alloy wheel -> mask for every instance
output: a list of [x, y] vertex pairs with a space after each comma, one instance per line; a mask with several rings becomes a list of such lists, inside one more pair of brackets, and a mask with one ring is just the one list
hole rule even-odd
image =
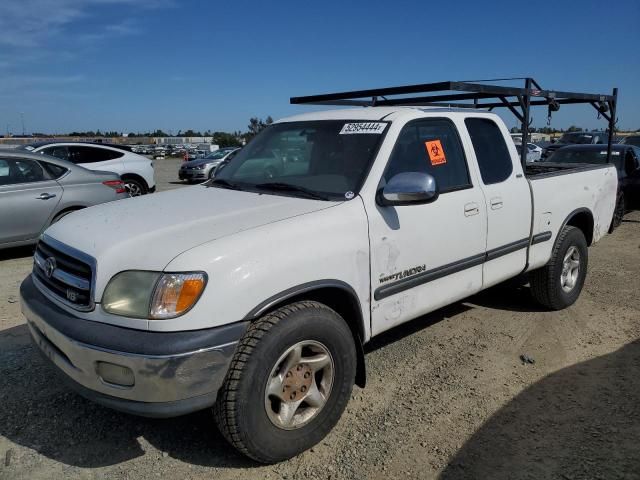
[[315, 418], [325, 405], [330, 395], [334, 380], [334, 361], [327, 347], [316, 341], [307, 340], [299, 342], [287, 349], [275, 364], [267, 381], [264, 398], [265, 408], [269, 418], [274, 425], [285, 430], [291, 430], [299, 428], [305, 425]]

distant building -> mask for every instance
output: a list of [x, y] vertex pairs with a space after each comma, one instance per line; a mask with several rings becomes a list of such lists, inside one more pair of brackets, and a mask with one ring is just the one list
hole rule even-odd
[[[548, 142], [551, 138], [551, 134], [535, 133], [529, 133], [529, 143], [544, 142]], [[518, 145], [522, 143], [522, 133], [512, 133], [511, 136], [515, 144]]]
[[153, 137], [152, 139], [154, 144], [163, 145], [190, 144], [194, 144], [213, 143], [213, 136], [205, 137], [201, 136], [199, 137]]

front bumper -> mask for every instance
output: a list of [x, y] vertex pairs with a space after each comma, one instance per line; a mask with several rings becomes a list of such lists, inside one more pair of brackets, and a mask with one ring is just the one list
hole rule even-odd
[[208, 177], [208, 171], [204, 170], [179, 170], [179, 180], [206, 180]]
[[211, 329], [181, 332], [154, 332], [129, 329], [88, 320], [72, 315], [42, 294], [29, 276], [21, 285], [21, 305], [33, 340], [45, 357], [65, 377], [72, 388], [91, 400], [111, 408], [139, 415], [161, 417], [177, 416], [208, 407], [215, 403], [217, 392], [223, 382], [238, 341], [246, 329], [247, 323], [241, 322]]

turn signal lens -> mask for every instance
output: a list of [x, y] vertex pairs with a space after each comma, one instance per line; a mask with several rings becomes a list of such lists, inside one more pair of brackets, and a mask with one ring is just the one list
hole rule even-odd
[[180, 274], [177, 273], [173, 274], [164, 274], [158, 282], [151, 303], [149, 319], [165, 319], [177, 317], [190, 309], [197, 301], [202, 293], [206, 284], [206, 275], [203, 273], [190, 273]]

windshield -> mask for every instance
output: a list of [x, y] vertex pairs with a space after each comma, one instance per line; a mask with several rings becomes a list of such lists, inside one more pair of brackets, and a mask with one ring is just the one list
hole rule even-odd
[[218, 150], [208, 154], [203, 158], [208, 159], [218, 159], [222, 158], [228, 154], [230, 150]]
[[233, 187], [246, 190], [308, 197], [312, 194], [329, 199], [351, 199], [357, 194], [367, 174], [374, 156], [384, 136], [388, 122], [339, 121], [311, 121], [274, 124], [261, 132], [228, 163], [216, 176], [209, 186]]
[[592, 143], [593, 135], [582, 133], [565, 133], [559, 140], [560, 143], [571, 144], [588, 144]]
[[[606, 145], [604, 149], [598, 149], [580, 150], [569, 147], [559, 149], [547, 159], [548, 162], [561, 163], [578, 163], [599, 164], [603, 164], [607, 163], [607, 152]], [[620, 151], [613, 150], [611, 153], [613, 162], [620, 158]]]
[[628, 136], [623, 139], [620, 143], [636, 146], [640, 147], [640, 136]]

